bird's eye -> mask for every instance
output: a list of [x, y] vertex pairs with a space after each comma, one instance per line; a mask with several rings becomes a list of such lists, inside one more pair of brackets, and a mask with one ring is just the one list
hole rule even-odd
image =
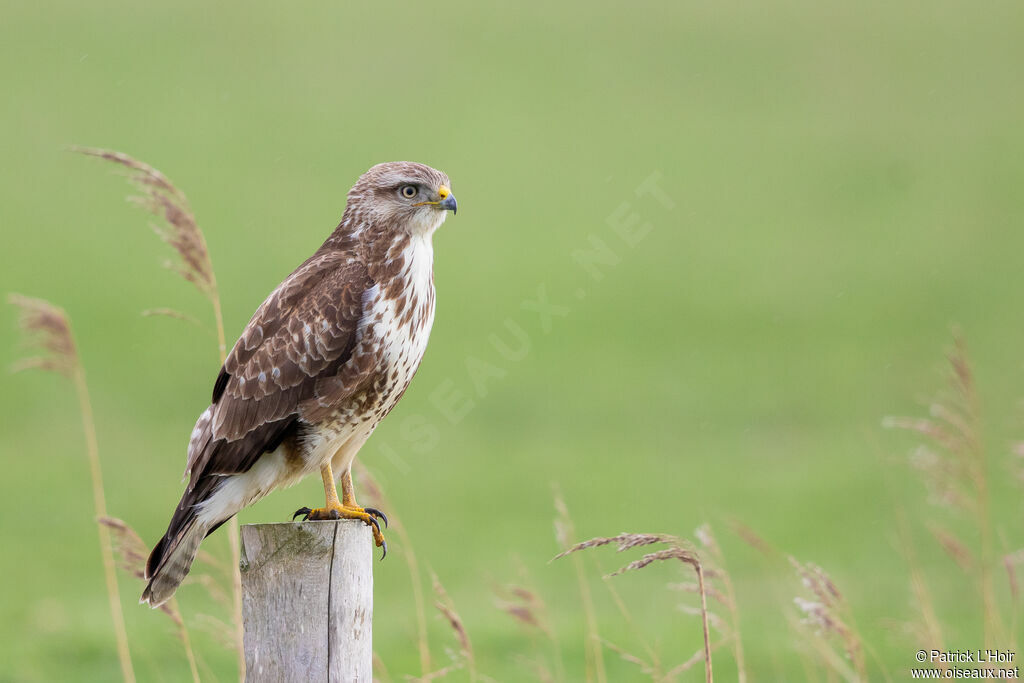
[[418, 190], [415, 186], [411, 185], [404, 185], [400, 191], [403, 197], [408, 198], [412, 198], [416, 196], [418, 192]]

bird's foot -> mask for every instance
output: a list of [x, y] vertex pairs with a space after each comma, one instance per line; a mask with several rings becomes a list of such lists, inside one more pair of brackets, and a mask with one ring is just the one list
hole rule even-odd
[[307, 507], [301, 508], [294, 513], [293, 520], [302, 514], [302, 520], [325, 520], [354, 519], [362, 521], [371, 527], [376, 546], [383, 549], [382, 560], [387, 554], [387, 544], [383, 537], [378, 519], [382, 521], [387, 529], [388, 521], [387, 516], [382, 512], [374, 508], [350, 507], [342, 505], [332, 505], [321, 508], [311, 509]]

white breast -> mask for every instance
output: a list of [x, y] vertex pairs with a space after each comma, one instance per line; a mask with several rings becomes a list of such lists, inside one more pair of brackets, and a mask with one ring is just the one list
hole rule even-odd
[[387, 366], [389, 374], [391, 370], [396, 370], [398, 374], [394, 381], [388, 383], [399, 387], [399, 393], [410, 381], [424, 355], [434, 317], [433, 252], [430, 235], [413, 236], [402, 253], [404, 265], [399, 276], [404, 282], [404, 305], [400, 307], [394, 299], [384, 298], [381, 286], [376, 284], [368, 302], [368, 312], [364, 316], [363, 326], [367, 326], [372, 323], [372, 332], [366, 336], [377, 346], [383, 365]]

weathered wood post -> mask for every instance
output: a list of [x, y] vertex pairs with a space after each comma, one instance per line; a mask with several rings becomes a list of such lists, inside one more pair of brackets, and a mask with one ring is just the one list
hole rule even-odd
[[241, 530], [244, 643], [247, 682], [300, 681], [315, 683], [359, 683], [372, 681], [372, 573], [374, 545], [369, 527], [360, 521], [341, 520], [274, 524], [244, 525]]

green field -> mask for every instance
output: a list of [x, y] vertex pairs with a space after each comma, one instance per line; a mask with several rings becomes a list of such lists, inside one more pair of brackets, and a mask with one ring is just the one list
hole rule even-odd
[[[1016, 647], [1021, 638], [985, 643], [974, 586], [932, 538], [928, 524], [947, 526], [974, 544], [970, 523], [933, 506], [906, 457], [918, 440], [880, 426], [887, 415], [921, 415], [945, 381], [944, 353], [958, 324], [976, 364], [999, 553], [1024, 546], [1020, 490], [1010, 472], [1011, 443], [1024, 436], [1024, 310], [1018, 305], [1024, 249], [1024, 6], [1017, 2], [847, 3], [793, 0], [772, 6], [715, 2], [425, 3], [148, 3], [100, 2], [6, 3], [0, 24], [3, 250], [0, 289], [51, 299], [71, 314], [94, 400], [108, 507], [154, 543], [179, 499], [187, 438], [209, 395], [218, 364], [213, 338], [178, 320], [140, 316], [142, 310], [167, 306], [211, 322], [207, 301], [160, 264], [171, 254], [146, 227], [150, 217], [122, 201], [129, 189], [108, 164], [67, 152], [75, 144], [119, 149], [159, 167], [186, 192], [210, 244], [231, 342], [269, 291], [324, 240], [343, 212], [346, 191], [362, 171], [381, 160], [414, 159], [447, 171], [462, 210], [435, 236], [436, 320], [426, 358], [406, 397], [360, 453], [410, 533], [420, 564], [438, 575], [465, 621], [481, 673], [502, 681], [531, 680], [529, 659], [552, 648], [494, 606], [494, 586], [527, 582], [544, 597], [559, 640], [565, 681], [584, 680], [584, 626], [573, 565], [555, 561], [553, 484], [561, 488], [581, 538], [629, 530], [690, 536], [705, 521], [714, 527], [735, 582], [750, 680], [803, 680], [806, 643], [787, 625], [800, 584], [787, 565], [765, 562], [727, 524], [738, 520], [793, 557], [823, 566], [842, 589], [866, 643], [872, 680], [904, 680], [920, 644], [904, 625], [919, 619], [895, 520], [904, 511], [917, 561], [935, 601], [947, 648]], [[24, 373], [2, 378], [0, 681], [115, 680], [120, 676], [104, 588], [80, 421], [71, 387], [58, 376]], [[599, 577], [633, 558], [598, 550], [586, 559], [603, 637], [634, 653], [651, 646], [669, 666], [687, 659], [701, 643], [699, 620], [676, 609], [686, 598], [665, 588], [686, 575], [668, 564], [613, 579], [634, 620], [623, 620]], [[419, 672], [412, 592], [399, 541], [392, 534], [393, 556], [376, 567], [375, 649], [395, 680]], [[142, 586], [122, 573], [122, 595], [138, 680], [186, 681], [189, 670], [167, 618], [135, 604]], [[207, 680], [233, 680], [233, 657], [202, 624], [225, 613], [195, 584], [179, 592]], [[308, 481], [244, 511], [242, 523], [279, 521], [323, 495], [319, 481]], [[433, 607], [426, 582], [434, 664], [444, 665], [455, 641]], [[8, 307], [0, 336], [3, 366], [23, 356]], [[609, 680], [644, 680], [638, 668], [605, 651]], [[727, 646], [715, 652], [716, 681], [735, 680], [736, 667]], [[1011, 600], [1001, 568], [997, 584], [1009, 629]], [[578, 257], [605, 245], [597, 273]], [[225, 557], [223, 529], [206, 546]], [[652, 176], [664, 194], [636, 192]], [[499, 352], [494, 334], [523, 353]], [[679, 680], [703, 680], [699, 665]], [[633, 220], [626, 241], [614, 226]]]

